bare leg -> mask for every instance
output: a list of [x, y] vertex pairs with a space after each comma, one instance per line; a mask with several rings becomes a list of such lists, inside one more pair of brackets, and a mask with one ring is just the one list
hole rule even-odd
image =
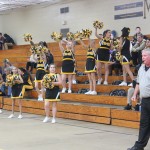
[[35, 82], [35, 88], [39, 96], [41, 93], [39, 89], [39, 82]]
[[56, 117], [57, 107], [56, 108], [57, 102], [53, 102], [52, 105], [52, 115], [54, 119]]
[[12, 114], [14, 114], [14, 109], [15, 103], [15, 99], [12, 99]]
[[105, 80], [107, 83], [109, 72], [109, 64], [107, 63], [105, 63]]
[[96, 91], [96, 83], [95, 72], [91, 73], [92, 84], [93, 86], [93, 91]]
[[87, 74], [88, 76], [90, 88], [90, 91], [93, 91], [92, 84], [91, 74], [90, 73]]
[[122, 66], [123, 72], [123, 81], [126, 82], [127, 82], [126, 77], [126, 71], [124, 65]]
[[102, 63], [100, 62], [96, 62], [97, 72], [97, 74], [99, 81], [102, 77], [102, 72], [101, 74], [102, 67]]
[[134, 77], [132, 72], [131, 72], [129, 64], [125, 64], [127, 65], [124, 65], [124, 67], [126, 71], [129, 75], [132, 81], [133, 79], [134, 81]]
[[72, 75], [70, 73], [68, 76], [68, 84], [69, 82], [68, 86], [68, 90], [71, 90], [72, 84]]
[[22, 114], [22, 100], [18, 100], [19, 107], [20, 115]]
[[66, 88], [66, 74], [62, 74], [62, 84], [63, 88]]
[[49, 108], [50, 102], [49, 101], [45, 101], [45, 105], [44, 108], [45, 106], [45, 111], [46, 117], [49, 117], [50, 115], [50, 106]]

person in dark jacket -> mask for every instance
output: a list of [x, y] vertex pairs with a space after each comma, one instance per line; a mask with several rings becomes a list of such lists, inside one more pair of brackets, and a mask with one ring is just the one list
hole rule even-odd
[[1, 32], [0, 35], [0, 50], [3, 50], [4, 48], [4, 38]]
[[6, 50], [10, 47], [8, 46], [13, 46], [15, 43], [13, 39], [7, 34], [5, 32], [4, 37], [4, 49], [6, 49]]

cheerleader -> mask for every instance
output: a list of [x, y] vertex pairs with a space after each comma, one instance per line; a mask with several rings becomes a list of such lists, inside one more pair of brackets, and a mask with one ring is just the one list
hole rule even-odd
[[[21, 98], [23, 98], [21, 93], [22, 89], [23, 81], [22, 77], [19, 75], [18, 71], [19, 70], [15, 67], [14, 66], [12, 70], [13, 74], [10, 78], [9, 84], [13, 85], [12, 86], [12, 92], [11, 96], [12, 100], [12, 114], [7, 118], [13, 118], [14, 116], [14, 110], [15, 100], [18, 99], [19, 106], [20, 116], [19, 114], [18, 118], [21, 119], [23, 118], [22, 113], [22, 102]], [[7, 79], [6, 84], [8, 84], [8, 80]]]
[[109, 66], [110, 60], [109, 62], [110, 56], [109, 50], [112, 48], [112, 42], [110, 38], [111, 38], [111, 31], [109, 30], [105, 30], [103, 33], [103, 37], [100, 33], [100, 35], [98, 35], [97, 30], [97, 28], [95, 28], [95, 35], [99, 40], [100, 38], [100, 43], [99, 41], [100, 46], [97, 50], [96, 63], [97, 70], [98, 80], [97, 84], [101, 84], [102, 80], [103, 80], [102, 77], [102, 66], [104, 63], [105, 69], [105, 80], [103, 84], [106, 85], [108, 85], [108, 81], [106, 80], [108, 80], [109, 70]]
[[[130, 43], [129, 37], [130, 29], [125, 27], [121, 30], [122, 32], [122, 34], [120, 38], [120, 43], [119, 47], [121, 52], [121, 61], [123, 72], [123, 82], [120, 84], [119, 85], [123, 86], [127, 86], [126, 73], [128, 73], [132, 81], [134, 80], [134, 78], [133, 74], [130, 69], [130, 62], [131, 58], [130, 51], [131, 41]], [[131, 86], [133, 85], [128, 85]]]
[[90, 91], [86, 92], [85, 94], [97, 95], [96, 88], [96, 82], [95, 75], [96, 71], [95, 60], [95, 50], [94, 52], [95, 46], [95, 41], [90, 39], [89, 37], [89, 43], [87, 47], [81, 39], [80, 41], [83, 46], [87, 51], [87, 58], [86, 62], [85, 73], [87, 73], [89, 81], [90, 87]]
[[41, 84], [42, 79], [45, 74], [45, 68], [44, 68], [46, 60], [46, 56], [45, 56], [44, 52], [40, 52], [42, 53], [39, 55], [38, 54], [37, 63], [37, 68], [35, 80], [35, 88], [38, 94], [38, 101], [43, 101], [43, 88], [41, 85], [41, 89], [40, 91], [39, 87]]
[[18, 71], [21, 76], [23, 80], [23, 84], [22, 91], [21, 91], [23, 98], [24, 96], [25, 90], [32, 90], [33, 88], [32, 78], [30, 74], [27, 70], [23, 68], [19, 68]]
[[42, 84], [46, 89], [45, 98], [45, 110], [46, 116], [44, 120], [43, 121], [44, 123], [48, 122], [50, 118], [49, 119], [50, 113], [50, 108], [49, 106], [51, 101], [52, 103], [52, 115], [53, 117], [51, 123], [55, 123], [56, 121], [55, 119], [57, 110], [56, 105], [57, 105], [57, 101], [61, 101], [60, 100], [59, 94], [60, 95], [59, 91], [59, 87], [62, 83], [61, 82], [61, 77], [60, 75], [55, 73], [55, 66], [54, 64], [50, 64], [49, 72], [51, 73], [47, 74], [43, 77]]
[[[69, 81], [68, 88], [68, 93], [72, 93], [71, 87], [72, 85], [72, 75], [75, 74], [75, 66], [74, 51], [74, 46], [73, 42], [64, 41], [60, 41], [59, 44], [59, 46], [63, 56], [62, 69], [61, 67], [62, 81], [62, 87], [63, 85], [62, 93], [65, 93], [66, 89], [66, 80], [68, 74], [68, 83]], [[62, 44], [66, 44], [66, 48], [65, 50]]]

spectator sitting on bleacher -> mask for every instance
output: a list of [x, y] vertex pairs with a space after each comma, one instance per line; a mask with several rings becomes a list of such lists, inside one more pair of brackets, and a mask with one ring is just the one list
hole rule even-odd
[[137, 58], [133, 58], [136, 59], [137, 59], [138, 66], [137, 64], [136, 68], [139, 68], [141, 66], [142, 62], [142, 50], [145, 48], [146, 44], [146, 40], [142, 37], [144, 37], [143, 34], [138, 34], [137, 37], [137, 41], [134, 46], [133, 46], [131, 50], [133, 55], [134, 51], [135, 53], [139, 53], [138, 54]]
[[118, 53], [117, 49], [113, 49], [115, 50], [110, 50], [110, 62], [111, 62], [109, 66], [110, 71], [109, 69], [110, 74], [108, 75], [112, 75], [114, 70], [116, 76], [118, 76], [122, 74], [122, 66], [119, 60], [117, 60], [116, 55]]
[[[13, 72], [11, 72], [12, 69], [8, 67], [4, 69], [4, 73], [2, 74], [3, 80], [2, 86], [1, 89], [5, 94], [6, 95], [9, 97], [11, 96], [11, 92], [12, 92], [11, 86], [7, 86], [5, 85], [6, 81], [7, 75], [9, 75]], [[7, 89], [7, 95], [6, 92], [6, 87]]]
[[[128, 89], [127, 98], [127, 104], [124, 108], [124, 110], [132, 110], [132, 100], [131, 99], [133, 95], [136, 84], [136, 80], [137, 79], [133, 80], [133, 87], [131, 87]], [[137, 103], [135, 107], [134, 106], [135, 111], [139, 111], [140, 101], [139, 103], [139, 98], [137, 98]]]
[[146, 41], [146, 47], [144, 48], [150, 48], [150, 39], [149, 37]]
[[[141, 34], [141, 28], [140, 27], [136, 27], [135, 30], [136, 33], [133, 35], [132, 43], [133, 47], [136, 43], [137, 41], [137, 35], [140, 34]], [[131, 52], [132, 57], [132, 61], [134, 66], [138, 65], [138, 58], [137, 60], [138, 56], [138, 52]]]
[[18, 69], [18, 72], [21, 76], [23, 80], [23, 85], [21, 93], [22, 97], [24, 97], [24, 94], [26, 90], [32, 90], [33, 88], [33, 81], [31, 76], [29, 72], [25, 69], [21, 67], [21, 68]]
[[4, 37], [4, 49], [7, 49], [5, 50], [9, 49], [10, 45], [12, 48], [12, 46], [16, 44], [15, 43], [13, 39], [7, 34], [5, 32]]
[[0, 96], [2, 96], [4, 91], [3, 90], [2, 86], [3, 80], [2, 74], [0, 72]]
[[8, 67], [12, 70], [13, 66], [14, 67], [10, 62], [8, 59], [4, 59], [3, 62], [2, 73], [3, 73], [5, 68], [9, 68]]
[[[34, 67], [35, 69], [37, 65], [37, 54], [33, 53], [32, 54], [28, 60], [26, 66], [26, 70], [30, 72], [31, 74], [32, 72]], [[30, 68], [30, 69], [29, 70], [29, 68]]]
[[4, 38], [1, 32], [0, 35], [0, 50], [3, 50], [4, 48]]

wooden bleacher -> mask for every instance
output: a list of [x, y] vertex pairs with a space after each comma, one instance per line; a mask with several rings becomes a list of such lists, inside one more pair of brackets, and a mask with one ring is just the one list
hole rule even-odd
[[[119, 86], [111, 85], [112, 82], [116, 80], [121, 80], [124, 78], [121, 76], [109, 76], [108, 79], [109, 86], [101, 85], [97, 85], [96, 89], [99, 95], [93, 95], [77, 94], [78, 90], [84, 88], [89, 88], [89, 84], [82, 84], [87, 80], [88, 80], [87, 76], [77, 76], [76, 78], [81, 84], [77, 84], [72, 86], [73, 93], [69, 94], [67, 93], [61, 94], [61, 102], [58, 103], [58, 110], [57, 117], [64, 118], [73, 119], [106, 124], [134, 128], [139, 128], [139, 122], [140, 114], [139, 112], [122, 110], [127, 103], [127, 98], [125, 97], [113, 96], [109, 96], [109, 94], [112, 90], [119, 89], [123, 89], [127, 91], [129, 87], [127, 86]], [[4, 50], [0, 52], [0, 61], [1, 59], [0, 66], [4, 58], [8, 58], [13, 65], [19, 67], [25, 67], [27, 59], [30, 55], [30, 45], [22, 45], [16, 46], [10, 50]], [[44, 115], [44, 102], [37, 101], [37, 94], [35, 90], [31, 91], [27, 91], [23, 100], [23, 112]], [[81, 72], [84, 72], [84, 69], [86, 57], [86, 52], [81, 45], [78, 45], [74, 48], [76, 49], [75, 56], [77, 62], [76, 65], [76, 69]], [[54, 56], [54, 59], [58, 69], [57, 70], [60, 74], [60, 70], [62, 58], [61, 53], [58, 46], [58, 43], [54, 42], [55, 43], [49, 43], [48, 45], [51, 51]], [[0, 97], [0, 107], [7, 110], [11, 110], [11, 98]], [[15, 110], [18, 111], [18, 103], [16, 102]], [[35, 71], [34, 69], [32, 76], [35, 77]], [[127, 80], [130, 81], [129, 77], [127, 77]], [[104, 68], [103, 71], [104, 73]]]

